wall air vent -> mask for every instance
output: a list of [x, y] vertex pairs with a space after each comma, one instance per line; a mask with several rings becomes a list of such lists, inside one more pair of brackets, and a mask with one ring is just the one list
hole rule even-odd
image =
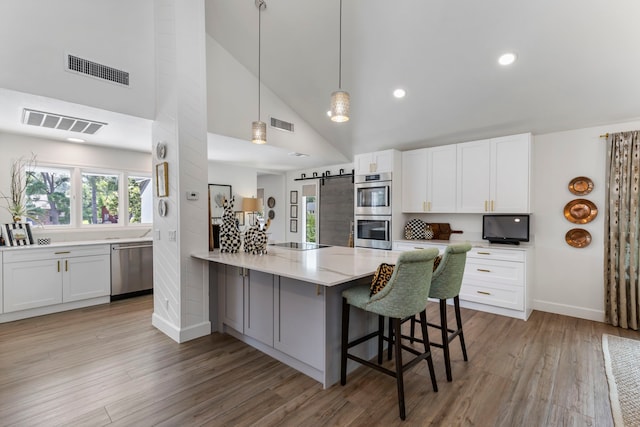
[[51, 113], [28, 109], [23, 109], [23, 118], [22, 122], [29, 125], [43, 127], [87, 134], [94, 134], [103, 127], [107, 125], [107, 123], [67, 116]]
[[120, 70], [85, 59], [72, 55], [67, 55], [67, 60], [66, 62], [67, 70], [87, 75], [112, 82], [127, 86], [129, 86], [129, 73], [125, 71]]
[[281, 130], [290, 132], [294, 132], [294, 124], [278, 119], [271, 117], [270, 120], [270, 124], [273, 128]]

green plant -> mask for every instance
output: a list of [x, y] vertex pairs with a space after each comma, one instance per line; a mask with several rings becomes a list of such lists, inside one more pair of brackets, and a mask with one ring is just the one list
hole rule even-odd
[[27, 214], [26, 199], [26, 190], [32, 177], [32, 171], [35, 167], [37, 163], [35, 154], [31, 153], [31, 156], [27, 159], [22, 156], [12, 162], [10, 170], [10, 193], [9, 197], [2, 193], [2, 196], [7, 203], [6, 209], [11, 215], [14, 222], [18, 222]]

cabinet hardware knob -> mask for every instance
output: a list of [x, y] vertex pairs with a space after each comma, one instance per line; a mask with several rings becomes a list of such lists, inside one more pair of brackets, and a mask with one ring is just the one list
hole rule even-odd
[[491, 255], [491, 253], [489, 252], [476, 252], [480, 255]]
[[491, 295], [491, 293], [489, 292], [481, 291], [477, 291], [477, 293], [484, 295]]
[[490, 270], [486, 269], [479, 269], [478, 267], [477, 271], [484, 272], [491, 272]]

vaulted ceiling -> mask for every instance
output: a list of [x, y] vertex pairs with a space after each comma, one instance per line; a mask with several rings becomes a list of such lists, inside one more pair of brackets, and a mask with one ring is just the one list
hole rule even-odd
[[[286, 157], [292, 146], [278, 146], [278, 135], [261, 152], [247, 142], [249, 129], [215, 136], [217, 129], [211, 129], [216, 159], [272, 170], [296, 169], [322, 162], [350, 160], [354, 154], [389, 148], [410, 149], [530, 131], [539, 134], [640, 119], [640, 28], [637, 24], [640, 3], [635, 0], [570, 0], [558, 1], [488, 0], [484, 1], [418, 0], [342, 0], [342, 88], [351, 94], [351, 121], [339, 124], [330, 121], [326, 114], [331, 92], [338, 88], [339, 60], [339, 0], [267, 0], [267, 9], [262, 13], [261, 50], [261, 79], [264, 87], [299, 116], [325, 146], [326, 156], [304, 162]], [[45, 109], [111, 123], [100, 139], [90, 142], [150, 151], [149, 135], [154, 105], [153, 78], [116, 97], [108, 85], [78, 80], [62, 69], [62, 55], [66, 51], [134, 71], [138, 76], [153, 75], [153, 1], [59, 0], [51, 3], [34, 0], [6, 0], [0, 14], [0, 53], [4, 59], [0, 72], [0, 130], [62, 139], [57, 131], [28, 129], [19, 123], [22, 106]], [[251, 74], [258, 76], [258, 12], [253, 0], [205, 0], [207, 35]], [[498, 55], [508, 50], [517, 53], [517, 61], [507, 68], [497, 64]], [[405, 99], [395, 99], [391, 92], [399, 86], [407, 91]], [[236, 142], [234, 151], [228, 149], [231, 140]]]

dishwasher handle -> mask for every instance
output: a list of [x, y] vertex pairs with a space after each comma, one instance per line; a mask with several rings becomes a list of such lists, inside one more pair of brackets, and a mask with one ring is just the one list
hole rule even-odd
[[113, 245], [112, 250], [125, 250], [129, 249], [146, 248], [152, 247], [152, 245], [136, 245], [134, 246], [114, 246]]

